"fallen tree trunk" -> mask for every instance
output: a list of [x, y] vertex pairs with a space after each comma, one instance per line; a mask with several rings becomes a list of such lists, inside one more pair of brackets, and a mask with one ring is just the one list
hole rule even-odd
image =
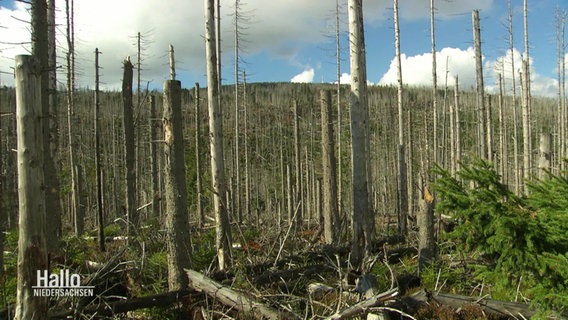
[[436, 294], [422, 290], [410, 296], [401, 298], [406, 305], [421, 305], [435, 303], [457, 309], [461, 308], [467, 305], [478, 305], [485, 313], [500, 316], [511, 316], [516, 317], [521, 316], [527, 319], [531, 318], [536, 313], [531, 310], [527, 304], [512, 302], [499, 301], [482, 297], [480, 298], [466, 296], [453, 294], [440, 293]]
[[395, 298], [398, 294], [398, 289], [394, 288], [382, 293], [380, 293], [368, 299], [362, 301], [342, 311], [327, 318], [329, 320], [335, 320], [346, 319], [354, 317], [366, 312], [371, 311], [368, 309], [376, 307], [384, 306], [388, 300]]
[[[175, 291], [157, 294], [156, 295], [127, 299], [129, 300], [119, 301], [95, 305], [91, 305], [84, 308], [80, 313], [85, 314], [97, 314], [97, 316], [110, 316], [135, 310], [153, 307], [165, 307], [181, 301], [190, 295], [197, 293], [186, 290]], [[49, 312], [48, 317], [50, 319], [65, 319], [76, 314], [76, 310], [66, 310], [62, 311]]]
[[237, 292], [216, 282], [193, 270], [185, 269], [189, 279], [189, 286], [196, 290], [201, 291], [214, 298], [223, 304], [230, 306], [239, 311], [247, 313], [247, 315], [256, 319], [302, 319], [297, 315], [288, 311], [282, 311], [271, 308], [246, 296], [245, 294]]

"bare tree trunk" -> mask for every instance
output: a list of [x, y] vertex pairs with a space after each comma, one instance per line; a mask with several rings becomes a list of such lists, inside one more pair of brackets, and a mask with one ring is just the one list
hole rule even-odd
[[123, 62], [124, 68], [122, 87], [123, 111], [124, 148], [126, 175], [126, 211], [127, 233], [129, 237], [134, 235], [137, 231], [138, 221], [138, 213], [136, 209], [136, 176], [135, 172], [136, 168], [135, 161], [135, 136], [134, 131], [133, 108], [132, 90], [133, 68], [132, 62], [128, 58]]
[[299, 209], [296, 215], [295, 227], [298, 231], [302, 226], [303, 216], [303, 211], [304, 205], [302, 201], [302, 197], [303, 193], [301, 171], [302, 173], [301, 158], [300, 144], [299, 127], [299, 110], [298, 101], [294, 99], [293, 106], [294, 128], [294, 143], [295, 165], [295, 199]]
[[524, 165], [525, 193], [528, 193], [528, 186], [526, 183], [530, 178], [531, 174], [532, 162], [531, 127], [531, 100], [530, 77], [530, 62], [529, 51], [528, 28], [528, 9], [527, 0], [524, 0], [523, 12], [524, 20], [524, 41], [525, 51], [523, 55], [523, 81], [521, 81], [523, 88], [523, 125]]
[[435, 252], [434, 229], [434, 223], [433, 219], [434, 215], [434, 208], [433, 197], [425, 183], [424, 178], [421, 177], [422, 182], [421, 183], [422, 190], [421, 191], [421, 199], [419, 200], [420, 206], [417, 216], [417, 223], [419, 230], [419, 272], [434, 258]]
[[[150, 149], [151, 163], [152, 185], [152, 218], [160, 218], [160, 207], [161, 197], [159, 187], [159, 164], [158, 162], [159, 160], [157, 152], [158, 134], [159, 124], [157, 120], [156, 99], [155, 95], [150, 95], [150, 117], [149, 121], [150, 131]], [[198, 177], [198, 183], [200, 182], [199, 180], [200, 174], [199, 167], [197, 167]], [[199, 194], [198, 195], [198, 203], [200, 203]], [[196, 152], [196, 158], [200, 154]]]
[[514, 50], [513, 27], [513, 16], [511, 4], [511, 0], [508, 0], [508, 11], [509, 33], [509, 49], [511, 57], [512, 84], [513, 106], [513, 131], [514, 147], [513, 145], [514, 153], [514, 166], [515, 186], [514, 190], [517, 195], [520, 193], [521, 179], [520, 181], [521, 173], [518, 145], [519, 141], [518, 134], [518, 116], [516, 94], [516, 80], [515, 82], [516, 72], [514, 60]]
[[491, 161], [489, 150], [490, 147], [487, 143], [487, 116], [485, 102], [483, 71], [482, 59], [481, 40], [479, 20], [479, 10], [473, 10], [472, 15], [474, 45], [476, 65], [476, 81], [477, 103], [478, 116], [479, 138], [479, 155], [483, 158]]
[[200, 88], [199, 83], [196, 82], [194, 92], [194, 105], [195, 107], [194, 111], [195, 115], [195, 144], [196, 172], [196, 176], [197, 210], [197, 215], [200, 227], [203, 227], [205, 222], [205, 216], [203, 208], [202, 195], [201, 163], [201, 146], [200, 139], [201, 133], [200, 104], [200, 96], [199, 92]]
[[188, 218], [186, 176], [185, 163], [181, 103], [181, 82], [172, 79], [164, 81], [163, 127], [164, 132], [165, 186], [166, 220], [165, 222], [168, 251], [168, 285], [170, 291], [182, 290], [187, 288], [189, 282], [183, 268], [190, 268], [191, 243]]
[[40, 62], [29, 56], [16, 56], [15, 69], [16, 99], [17, 142], [19, 206], [19, 235], [18, 240], [17, 289], [15, 320], [46, 319], [48, 307], [48, 299], [40, 296], [34, 296], [32, 286], [38, 285], [37, 272], [47, 270], [46, 222], [43, 157], [44, 153], [43, 112], [41, 102], [41, 77], [42, 71]]
[[350, 59], [351, 81], [350, 104], [351, 113], [352, 171], [352, 203], [353, 209], [352, 258], [357, 266], [370, 251], [373, 234], [374, 224], [374, 215], [369, 204], [369, 189], [370, 175], [369, 168], [368, 117], [366, 63], [363, 18], [363, 0], [348, 0]]
[[322, 90], [320, 93], [321, 103], [322, 140], [321, 138], [322, 148], [323, 182], [322, 180], [323, 194], [324, 239], [327, 244], [336, 244], [339, 239], [339, 220], [337, 204], [336, 163], [334, 150], [333, 127], [333, 122], [331, 114], [331, 92]]
[[102, 181], [101, 156], [100, 144], [99, 115], [100, 104], [99, 97], [99, 51], [96, 47], [95, 54], [95, 99], [94, 122], [95, 144], [95, 166], [97, 190], [97, 208], [99, 243], [99, 248], [101, 251], [105, 251], [104, 226], [103, 204]]
[[506, 145], [506, 138], [507, 134], [506, 129], [506, 122], [504, 112], [503, 87], [503, 83], [502, 74], [498, 74], [498, 94], [499, 116], [499, 150], [500, 154], [499, 161], [499, 171], [503, 181], [506, 185], [508, 180], [507, 175], [507, 171], [508, 155]]
[[462, 154], [461, 145], [461, 131], [460, 112], [459, 89], [459, 80], [457, 74], [455, 77], [454, 102], [455, 113], [455, 117], [456, 149], [456, 171], [459, 167], [459, 163], [461, 160], [461, 152]]
[[240, 41], [239, 32], [239, 0], [235, 0], [234, 17], [234, 45], [235, 43], [234, 52], [235, 57], [234, 66], [234, 77], [235, 81], [234, 86], [235, 110], [235, 128], [234, 126], [235, 134], [234, 138], [235, 140], [234, 150], [235, 178], [235, 188], [233, 196], [235, 201], [234, 213], [239, 223], [242, 223], [241, 197], [240, 186], [241, 177], [240, 176], [240, 145], [239, 136], [240, 132], [239, 109], [239, 39]]
[[430, 19], [431, 27], [430, 25], [431, 36], [432, 58], [432, 87], [433, 121], [433, 160], [435, 163], [439, 163], [438, 148], [438, 119], [437, 96], [437, 61], [436, 57], [435, 34], [435, 16], [434, 11], [435, 9], [434, 0], [430, 0]]
[[398, 0], [394, 0], [394, 17], [395, 39], [395, 51], [397, 62], [397, 91], [398, 113], [398, 139], [399, 143], [398, 148], [398, 161], [399, 179], [398, 202], [398, 213], [399, 220], [398, 227], [399, 234], [403, 236], [407, 236], [408, 201], [407, 178], [407, 167], [405, 155], [404, 134], [403, 107], [403, 83], [400, 48], [400, 34], [398, 16]]
[[48, 81], [47, 89], [48, 95], [48, 106], [44, 106], [44, 118], [46, 122], [44, 142], [46, 149], [43, 151], [49, 151], [49, 155], [44, 155], [46, 190], [46, 213], [49, 218], [47, 224], [47, 245], [50, 252], [55, 251], [59, 249], [59, 241], [62, 235], [60, 194], [59, 169], [56, 165], [57, 161], [59, 132], [57, 118], [57, 80], [56, 76], [57, 72], [56, 35], [55, 31], [56, 27], [55, 15], [56, 9], [55, 0], [48, 0], [47, 5], [47, 39], [48, 55], [47, 59]]
[[338, 176], [337, 198], [339, 214], [342, 217], [343, 200], [342, 196], [343, 188], [343, 183], [342, 174], [343, 170], [342, 155], [342, 141], [341, 137], [342, 131], [341, 88], [341, 55], [340, 32], [340, 7], [339, 0], [336, 0], [336, 25], [335, 23], [336, 33], [335, 37], [336, 45], [336, 74], [337, 82], [336, 91], [337, 113], [337, 135], [338, 157], [337, 161], [338, 169], [337, 168]]
[[213, 202], [216, 224], [216, 245], [219, 270], [223, 270], [230, 264], [231, 254], [231, 235], [226, 203], [223, 203], [223, 198], [226, 192], [225, 171], [224, 167], [223, 144], [222, 112], [219, 102], [219, 84], [217, 70], [217, 57], [215, 49], [216, 38], [215, 33], [214, 9], [213, 0], [205, 0], [205, 14], [207, 74], [208, 103], [211, 163], [213, 191]]
[[539, 179], [543, 179], [547, 177], [547, 172], [550, 172], [552, 159], [552, 135], [549, 133], [541, 133], [540, 138], [540, 146], [539, 169]]
[[251, 199], [250, 176], [249, 168], [250, 166], [249, 162], [248, 147], [248, 111], [247, 88], [246, 72], [243, 72], [243, 118], [243, 122], [244, 146], [245, 175], [245, 213], [251, 218]]

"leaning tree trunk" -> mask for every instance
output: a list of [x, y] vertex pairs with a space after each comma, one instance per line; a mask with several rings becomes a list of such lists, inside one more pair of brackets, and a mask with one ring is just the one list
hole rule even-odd
[[219, 86], [217, 70], [217, 59], [215, 43], [216, 43], [214, 13], [214, 5], [213, 0], [205, 0], [205, 30], [207, 73], [207, 81], [208, 103], [210, 147], [213, 193], [213, 208], [215, 213], [216, 229], [216, 245], [219, 270], [223, 270], [230, 264], [231, 254], [231, 234], [227, 209], [227, 205], [223, 200], [226, 193], [226, 185], [223, 150], [223, 135], [222, 112], [219, 102]]
[[189, 227], [187, 201], [186, 172], [185, 168], [184, 149], [181, 103], [181, 82], [174, 80], [166, 80], [163, 89], [164, 94], [163, 115], [165, 174], [166, 233], [168, 252], [168, 283], [170, 292], [187, 288], [189, 282], [183, 268], [190, 268], [191, 241]]
[[15, 69], [17, 138], [19, 222], [16, 307], [15, 320], [46, 319], [48, 307], [48, 301], [46, 297], [34, 296], [32, 286], [37, 285], [37, 271], [47, 270], [46, 223], [43, 154], [43, 120], [41, 104], [41, 65], [30, 56], [17, 56]]
[[369, 185], [370, 181], [368, 139], [367, 131], [368, 125], [367, 87], [366, 66], [363, 18], [363, 0], [348, 0], [350, 57], [351, 81], [350, 104], [351, 113], [352, 171], [352, 204], [353, 209], [352, 258], [356, 265], [362, 262], [365, 255], [370, 251], [374, 224], [374, 219], [369, 202]]
[[323, 204], [324, 230], [324, 239], [327, 244], [336, 244], [339, 239], [340, 226], [338, 213], [337, 190], [336, 159], [334, 149], [333, 126], [333, 122], [331, 114], [331, 92], [322, 90], [320, 93], [321, 103], [321, 118], [322, 130], [321, 134], [323, 175]]

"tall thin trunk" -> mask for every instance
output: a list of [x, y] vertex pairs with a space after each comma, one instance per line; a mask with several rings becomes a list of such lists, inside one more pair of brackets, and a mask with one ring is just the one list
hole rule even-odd
[[214, 6], [213, 0], [205, 0], [205, 30], [207, 73], [208, 109], [209, 116], [210, 148], [211, 160], [213, 200], [213, 208], [215, 213], [216, 227], [216, 245], [219, 270], [223, 270], [230, 265], [231, 253], [231, 235], [226, 203], [224, 203], [223, 198], [226, 192], [226, 186], [224, 162], [223, 149], [223, 135], [222, 110], [219, 104], [219, 86], [217, 70], [217, 57], [215, 48], [216, 40], [215, 33]]
[[508, 161], [506, 146], [506, 138], [507, 134], [506, 129], [506, 125], [504, 112], [503, 89], [503, 82], [502, 75], [498, 73], [498, 95], [499, 117], [499, 151], [500, 155], [499, 160], [499, 172], [502, 177], [502, 181], [506, 184], [508, 179], [507, 178], [506, 165]]
[[[529, 180], [531, 175], [532, 161], [531, 129], [531, 100], [530, 77], [530, 60], [529, 49], [528, 26], [528, 1], [524, 0], [523, 4], [524, 36], [524, 41], [523, 68], [523, 81], [520, 82], [523, 84], [523, 131], [524, 175], [525, 181]], [[524, 189], [527, 194], [528, 191], [528, 186], [525, 182], [525, 187]]]
[[138, 222], [138, 213], [136, 209], [136, 195], [137, 195], [135, 155], [135, 137], [134, 130], [133, 107], [132, 86], [133, 74], [133, 66], [128, 57], [123, 63], [124, 67], [123, 79], [122, 83], [123, 115], [124, 148], [126, 175], [126, 211], [127, 233], [129, 237], [136, 233]]
[[97, 209], [99, 244], [99, 249], [105, 252], [104, 226], [103, 205], [102, 180], [101, 157], [100, 143], [99, 116], [100, 103], [99, 94], [99, 51], [96, 47], [95, 54], [95, 97], [94, 120], [95, 146], [95, 167], [97, 191]]
[[[158, 135], [158, 131], [159, 125], [157, 121], [156, 98], [154, 95], [150, 95], [150, 117], [149, 121], [150, 131], [150, 150], [151, 164], [152, 186], [152, 218], [160, 218], [160, 207], [161, 197], [159, 187], [159, 160], [157, 152]], [[198, 184], [199, 182], [199, 167], [197, 167], [198, 177]], [[199, 194], [198, 192], [198, 203], [200, 203]], [[196, 157], [198, 157], [198, 153], [196, 151]]]
[[431, 37], [432, 59], [432, 93], [433, 115], [433, 161], [437, 164], [439, 160], [438, 151], [438, 119], [437, 96], [437, 61], [436, 56], [435, 33], [435, 9], [434, 0], [430, 0], [430, 27]]
[[336, 181], [337, 177], [336, 170], [336, 162], [334, 149], [333, 128], [333, 122], [331, 112], [331, 92], [322, 90], [320, 93], [321, 105], [321, 120], [322, 130], [321, 134], [322, 154], [323, 178], [322, 184], [323, 190], [323, 205], [324, 227], [324, 239], [327, 244], [336, 244], [339, 238], [339, 220], [337, 202], [337, 186]]
[[398, 163], [399, 179], [398, 202], [398, 210], [399, 216], [398, 230], [400, 235], [406, 236], [407, 232], [408, 204], [407, 175], [407, 167], [405, 155], [404, 134], [403, 105], [403, 85], [402, 70], [400, 48], [400, 33], [398, 17], [398, 0], [394, 0], [394, 17], [395, 39], [395, 53], [397, 61], [397, 94], [398, 116]]
[[200, 107], [200, 92], [199, 94], [200, 87], [198, 82], [196, 82], [194, 92], [194, 100], [195, 126], [195, 147], [196, 169], [196, 175], [197, 211], [197, 215], [200, 227], [203, 227], [205, 222], [205, 216], [203, 208], [202, 195], [201, 163], [201, 142], [200, 144], [201, 136], [201, 130]]
[[302, 201], [302, 197], [303, 193], [301, 173], [302, 172], [301, 159], [300, 143], [299, 124], [299, 110], [298, 101], [294, 99], [293, 106], [294, 128], [294, 144], [295, 166], [295, 196], [296, 204], [299, 208], [296, 216], [295, 226], [297, 229], [301, 228], [303, 219], [303, 211], [304, 205]]
[[476, 70], [476, 90], [477, 94], [478, 126], [479, 134], [478, 138], [480, 157], [491, 160], [490, 159], [489, 147], [487, 143], [487, 116], [485, 102], [483, 71], [482, 58], [481, 41], [481, 37], [479, 19], [479, 11], [475, 9], [472, 13], [473, 34], [474, 42]]
[[343, 200], [342, 198], [343, 186], [342, 171], [343, 173], [342, 152], [342, 141], [341, 137], [342, 131], [341, 88], [341, 54], [340, 31], [340, 9], [339, 0], [336, 0], [336, 21], [335, 28], [336, 33], [335, 37], [336, 43], [336, 76], [337, 80], [336, 91], [337, 115], [337, 135], [338, 157], [337, 165], [338, 167], [337, 172], [339, 173], [338, 177], [337, 198], [339, 214], [342, 215]]
[[244, 144], [245, 178], [245, 213], [251, 218], [251, 207], [250, 203], [251, 199], [250, 180], [250, 174], [249, 170], [250, 164], [249, 165], [248, 145], [248, 111], [247, 88], [247, 83], [246, 72], [243, 71], [243, 126]]
[[45, 150], [50, 152], [44, 156], [46, 189], [46, 215], [49, 217], [47, 225], [48, 230], [47, 235], [47, 245], [50, 252], [57, 250], [59, 247], [59, 241], [62, 235], [60, 192], [60, 185], [57, 164], [58, 145], [59, 131], [57, 117], [57, 78], [56, 29], [56, 24], [55, 15], [56, 9], [55, 0], [48, 0], [47, 5], [47, 31], [48, 63], [47, 67], [48, 73], [48, 106], [44, 106], [44, 118], [46, 127], [44, 140]]
[[521, 178], [521, 172], [519, 154], [518, 146], [519, 142], [518, 131], [518, 116], [516, 94], [516, 72], [514, 60], [514, 49], [513, 26], [513, 16], [511, 4], [511, 0], [508, 0], [508, 7], [509, 47], [511, 58], [511, 71], [512, 83], [513, 123], [513, 135], [514, 143], [513, 147], [514, 151], [514, 157], [515, 193], [520, 194]]
[[73, 128], [74, 110], [74, 46], [73, 23], [73, 0], [66, 0], [67, 32], [67, 43], [68, 47], [67, 58], [67, 115], [68, 137], [69, 166], [71, 182], [70, 198], [71, 202], [71, 216], [73, 217], [75, 233], [77, 236], [81, 234], [80, 226], [82, 225], [82, 214], [78, 192], [78, 186], [76, 169], [75, 156], [76, 150], [75, 145]]
[[353, 209], [352, 258], [356, 265], [362, 262], [364, 257], [370, 252], [374, 226], [374, 217], [369, 202], [369, 187], [370, 177], [369, 166], [368, 117], [366, 64], [363, 17], [363, 0], [348, 0], [350, 59], [351, 81], [350, 104], [351, 115], [352, 175], [352, 203]]
[[456, 149], [456, 170], [459, 169], [459, 163], [461, 160], [461, 156], [462, 152], [461, 147], [461, 131], [460, 112], [459, 89], [459, 80], [457, 74], [455, 77], [454, 102], [455, 113], [455, 117]]
[[18, 175], [19, 221], [16, 306], [15, 311], [15, 320], [45, 319], [48, 309], [48, 298], [34, 295], [32, 286], [42, 285], [37, 282], [36, 273], [48, 269], [46, 239], [46, 225], [43, 154], [44, 155], [43, 132], [41, 78], [42, 70], [37, 60], [33, 56], [16, 56], [15, 67], [16, 103]]

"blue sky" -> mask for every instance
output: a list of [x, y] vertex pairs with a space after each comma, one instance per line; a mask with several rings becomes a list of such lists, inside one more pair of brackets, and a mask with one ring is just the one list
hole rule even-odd
[[[101, 51], [102, 79], [105, 88], [118, 90], [121, 77], [121, 61], [127, 56], [136, 57], [135, 36], [140, 31], [144, 38], [144, 58], [142, 80], [152, 88], [161, 88], [163, 80], [169, 77], [166, 51], [170, 43], [175, 46], [177, 74], [184, 87], [192, 87], [196, 81], [205, 86], [205, 78], [203, 0], [168, 0], [166, 8], [161, 0], [75, 0], [79, 86], [93, 88], [94, 50], [97, 46]], [[332, 82], [336, 80], [334, 50], [334, 0], [241, 0], [241, 7], [248, 20], [243, 31], [244, 52], [241, 57], [247, 62], [240, 68], [246, 71], [250, 82], [279, 81]], [[480, 9], [486, 84], [490, 90], [494, 85], [496, 73], [495, 61], [508, 60], [507, 0], [436, 0], [436, 28], [439, 83], [443, 86], [447, 60], [449, 76], [459, 75], [463, 88], [474, 85], [474, 68], [471, 49], [472, 43], [471, 10]], [[554, 96], [556, 77], [555, 9], [568, 10], [568, 0], [529, 0], [529, 26], [530, 54], [532, 62], [533, 94]], [[414, 85], [427, 85], [431, 83], [429, 0], [401, 0], [401, 50], [403, 54], [403, 78], [406, 83]], [[364, 0], [364, 8], [367, 48], [367, 79], [374, 84], [388, 84], [394, 82], [392, 0]], [[13, 43], [28, 42], [30, 38], [28, 26], [17, 19], [30, 20], [25, 5], [7, 0], [0, 0], [0, 71], [10, 72], [14, 55], [25, 53], [27, 46]], [[223, 79], [225, 84], [234, 83], [234, 50], [231, 15], [234, 8], [234, 0], [221, 0], [222, 9], [223, 65]], [[515, 34], [515, 60], [519, 59], [523, 49], [522, 0], [512, 0]], [[343, 82], [349, 78], [346, 20], [344, 15], [342, 39], [342, 64]], [[58, 13], [59, 29], [64, 32], [64, 2], [60, 0]], [[65, 39], [60, 34], [60, 63], [64, 64]], [[2, 83], [10, 85], [13, 81], [10, 75], [1, 74]]]

